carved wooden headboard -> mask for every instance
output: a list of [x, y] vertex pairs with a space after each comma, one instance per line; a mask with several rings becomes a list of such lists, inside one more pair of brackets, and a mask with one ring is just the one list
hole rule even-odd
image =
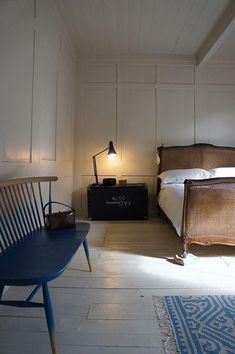
[[196, 144], [185, 146], [158, 147], [158, 154], [160, 158], [160, 162], [159, 166], [158, 173], [168, 170], [176, 169], [195, 168], [200, 168], [209, 169], [219, 167], [235, 167], [235, 148], [231, 147], [218, 146], [202, 143], [204, 144]]

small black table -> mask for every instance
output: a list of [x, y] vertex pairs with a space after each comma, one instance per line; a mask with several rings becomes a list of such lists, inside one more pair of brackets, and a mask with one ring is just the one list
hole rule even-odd
[[129, 183], [125, 185], [106, 186], [102, 185], [89, 185], [87, 189], [88, 207], [88, 217], [92, 220], [142, 220], [148, 218], [148, 189], [145, 183]]

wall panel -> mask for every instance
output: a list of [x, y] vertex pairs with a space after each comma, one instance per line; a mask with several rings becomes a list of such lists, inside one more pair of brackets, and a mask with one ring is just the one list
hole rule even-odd
[[75, 110], [76, 104], [76, 65], [71, 57], [69, 48], [66, 45], [65, 39], [63, 37], [62, 46], [61, 75], [60, 76], [58, 100], [58, 142], [57, 146], [58, 158], [62, 161], [73, 163], [73, 155], [74, 133], [73, 129], [74, 125]]
[[72, 161], [73, 139], [73, 130], [74, 108], [75, 104], [74, 99], [74, 89], [70, 82], [63, 81], [61, 80], [60, 94], [59, 111], [60, 111], [59, 116], [59, 123], [58, 121], [60, 135], [58, 141], [58, 158], [64, 161]]
[[235, 66], [227, 65], [216, 65], [214, 64], [197, 71], [197, 84], [195, 90], [195, 134], [197, 142], [208, 142], [220, 145], [228, 145], [235, 146], [235, 141], [233, 132], [234, 130], [234, 120], [235, 108], [234, 104], [235, 100]]
[[[72, 178], [71, 174], [70, 176], [62, 175], [64, 176], [61, 176], [56, 185], [57, 189], [56, 194], [60, 194], [60, 198], [68, 205], [71, 205], [71, 198], [72, 182]], [[61, 207], [58, 209], [61, 210]]]
[[117, 75], [116, 71], [117, 71], [115, 63], [114, 65], [95, 65], [90, 64], [88, 65], [84, 65], [84, 77], [83, 79], [85, 83], [115, 83], [117, 79]]
[[155, 65], [151, 64], [151, 65], [144, 64], [140, 64], [132, 65], [128, 64], [124, 65], [124, 63], [120, 68], [119, 73], [119, 77], [117, 78], [121, 81], [119, 82], [128, 83], [155, 83]]
[[235, 85], [235, 66], [209, 66], [207, 70], [207, 84], [216, 85]]
[[58, 107], [58, 87], [60, 76], [59, 68], [60, 48], [60, 35], [57, 20], [53, 15], [53, 9], [45, 0], [40, 2], [37, 2], [38, 28], [36, 39], [37, 48], [36, 55], [36, 59], [37, 69], [36, 78], [38, 86], [37, 97], [38, 118], [41, 123], [41, 142], [40, 146], [41, 158], [43, 160], [56, 161], [56, 154]]
[[194, 141], [194, 89], [186, 88], [162, 87], [158, 90], [157, 97], [157, 141], [158, 145], [179, 145], [192, 144]]
[[209, 124], [208, 133], [208, 138], [209, 142], [213, 144], [222, 145], [235, 146], [235, 139], [234, 135], [235, 129], [235, 86], [233, 89], [225, 88], [224, 89], [218, 88], [209, 88], [208, 93], [208, 126]]
[[195, 79], [194, 76], [194, 65], [170, 65], [165, 64], [165, 65], [162, 64], [158, 66], [157, 75], [157, 80], [159, 83], [172, 84], [194, 84]]
[[122, 174], [140, 174], [147, 175], [153, 173], [153, 164], [155, 140], [155, 91], [153, 88], [143, 87], [128, 87], [123, 90], [123, 98], [122, 117], [120, 118], [122, 121], [122, 131], [121, 135], [122, 147]]
[[[110, 140], [112, 140], [115, 145], [116, 139], [116, 89], [112, 87], [96, 86], [85, 86], [83, 94], [83, 132], [82, 136], [83, 142], [83, 157], [82, 174], [93, 174], [92, 161], [92, 156], [107, 147]], [[107, 154], [103, 154], [97, 157], [97, 164], [99, 164], [99, 170], [100, 174], [111, 173], [107, 160]]]
[[1, 45], [0, 66], [0, 96], [1, 118], [1, 128], [0, 132], [1, 142], [1, 161], [14, 163], [25, 162], [29, 163], [31, 161], [32, 145], [31, 146], [32, 137], [31, 133], [32, 129], [32, 93], [33, 77], [34, 55], [34, 30], [32, 25], [33, 21], [31, 9], [33, 1], [29, 1], [27, 5], [23, 4], [19, 7], [16, 1], [5, 1], [0, 3], [0, 16], [1, 22], [0, 41]]

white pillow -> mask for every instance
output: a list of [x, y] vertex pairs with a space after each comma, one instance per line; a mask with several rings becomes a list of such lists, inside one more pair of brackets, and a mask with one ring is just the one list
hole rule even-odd
[[235, 177], [235, 167], [219, 167], [221, 168], [210, 169], [209, 172], [211, 173], [212, 177]]
[[183, 169], [171, 170], [165, 171], [158, 176], [161, 180], [163, 185], [164, 184], [177, 184], [184, 183], [185, 178], [186, 179], [207, 179], [212, 177], [211, 173], [206, 170], [199, 168], [195, 168], [193, 169]]

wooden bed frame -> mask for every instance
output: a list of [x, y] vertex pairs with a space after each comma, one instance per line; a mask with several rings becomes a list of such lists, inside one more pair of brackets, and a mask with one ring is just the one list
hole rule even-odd
[[[195, 243], [203, 245], [220, 244], [231, 245], [235, 246], [235, 177], [227, 177], [225, 178], [213, 178], [205, 180], [187, 180], [184, 182], [185, 186], [181, 236], [184, 244], [184, 250], [182, 254], [176, 257], [181, 261], [177, 262], [183, 265], [188, 255], [189, 244]], [[235, 167], [235, 148], [231, 147], [217, 146], [209, 144], [195, 144], [188, 146], [178, 146], [166, 147], [162, 146], [158, 148], [158, 154], [160, 158], [159, 170], [159, 174], [167, 170], [194, 168], [198, 168], [209, 169], [219, 167]], [[159, 210], [161, 214], [165, 215], [171, 227], [172, 223], [158, 205]], [[158, 178], [157, 193], [160, 191], [160, 181]]]

